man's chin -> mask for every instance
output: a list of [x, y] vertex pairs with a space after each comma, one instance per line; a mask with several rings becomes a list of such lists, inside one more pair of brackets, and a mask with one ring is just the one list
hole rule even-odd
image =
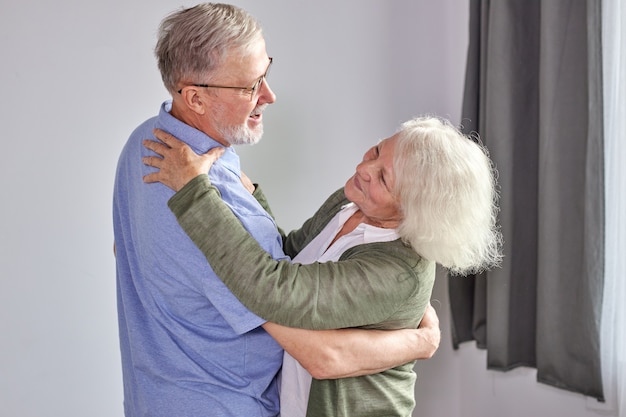
[[261, 141], [261, 137], [254, 136], [256, 137], [246, 137], [244, 138], [240, 137], [232, 140], [228, 140], [231, 145], [254, 145]]
[[244, 132], [240, 131], [226, 137], [227, 141], [232, 145], [253, 145], [259, 142], [264, 134], [262, 129], [255, 131], [248, 130]]

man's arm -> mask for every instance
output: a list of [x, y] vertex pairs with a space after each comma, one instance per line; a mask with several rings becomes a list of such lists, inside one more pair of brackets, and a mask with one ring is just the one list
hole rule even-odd
[[287, 327], [268, 322], [263, 325], [264, 329], [316, 379], [332, 379], [365, 375], [377, 373], [414, 360], [431, 358], [438, 348], [440, 341], [439, 320], [433, 307], [429, 304], [418, 329], [386, 330], [341, 329], [335, 330], [308, 330]]

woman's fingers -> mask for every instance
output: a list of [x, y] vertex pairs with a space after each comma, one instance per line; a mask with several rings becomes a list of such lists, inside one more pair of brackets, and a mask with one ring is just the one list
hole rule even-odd
[[242, 171], [240, 173], [240, 178], [242, 183], [247, 190], [251, 193], [255, 192], [255, 187], [254, 185], [247, 175]]
[[215, 162], [224, 154], [225, 150], [223, 147], [215, 147], [210, 149], [204, 154], [204, 158], [205, 157], [210, 161], [211, 165]]
[[151, 183], [160, 182], [160, 178], [159, 171], [157, 171], [145, 175], [144, 177], [143, 175], [143, 181], [146, 183]]
[[161, 156], [164, 156], [167, 151], [171, 149], [170, 147], [165, 144], [155, 141], [147, 139], [145, 139], [142, 143], [146, 148], [152, 151]]
[[145, 165], [157, 168], [160, 168], [161, 164], [163, 160], [161, 158], [154, 156], [145, 156], [147, 157], [142, 157], [142, 161]]
[[170, 134], [157, 128], [155, 128], [154, 130], [153, 128], [153, 133], [156, 137], [156, 138], [160, 140], [171, 148], [176, 147], [183, 145], [183, 142], [179, 140]]
[[178, 192], [184, 185], [192, 179], [201, 174], [207, 174], [212, 166], [224, 153], [225, 149], [222, 147], [216, 147], [211, 149], [205, 153], [200, 155], [196, 154], [188, 145], [169, 134], [158, 129], [154, 129], [153, 133], [160, 142], [147, 139], [143, 141], [143, 145], [149, 150], [153, 151], [157, 155], [150, 155], [142, 157], [142, 162], [146, 165], [157, 169], [158, 170], [147, 174], [143, 177], [144, 182], [149, 183], [159, 182]]

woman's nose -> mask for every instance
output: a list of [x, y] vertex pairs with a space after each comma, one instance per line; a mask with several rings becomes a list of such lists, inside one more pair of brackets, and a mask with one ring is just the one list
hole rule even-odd
[[368, 161], [364, 161], [360, 163], [359, 163], [356, 170], [360, 177], [364, 179], [369, 181], [371, 177], [370, 171], [371, 169], [371, 163]]

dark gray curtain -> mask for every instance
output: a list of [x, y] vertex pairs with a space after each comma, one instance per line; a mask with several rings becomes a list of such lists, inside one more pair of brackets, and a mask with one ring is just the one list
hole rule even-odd
[[465, 341], [475, 340], [479, 348], [487, 348], [489, 369], [505, 371], [520, 366], [536, 367], [539, 382], [603, 399], [599, 342], [604, 250], [601, 61], [601, 2], [597, 0], [470, 0], [470, 32], [462, 124], [465, 132], [478, 131], [497, 166], [501, 191], [500, 222], [505, 242], [505, 260], [502, 268], [478, 276], [449, 278], [454, 347]]

